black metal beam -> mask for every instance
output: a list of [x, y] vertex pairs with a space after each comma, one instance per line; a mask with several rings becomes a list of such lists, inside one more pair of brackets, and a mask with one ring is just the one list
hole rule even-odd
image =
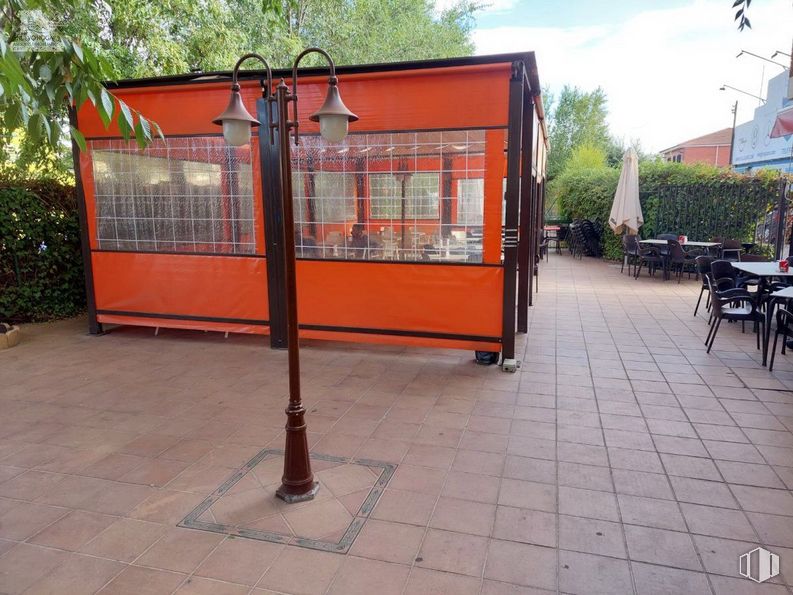
[[[282, 220], [283, 216], [281, 200], [280, 177], [279, 171], [280, 163], [278, 143], [271, 143], [271, 131], [268, 125], [260, 125], [258, 131], [260, 166], [260, 176], [262, 187], [263, 215], [265, 230], [265, 241], [267, 260], [267, 291], [271, 332], [270, 341], [272, 348], [284, 349], [287, 347], [285, 294]], [[261, 122], [271, 122], [277, 108], [275, 104], [260, 98], [257, 102], [257, 119]]]
[[528, 313], [530, 288], [532, 284], [532, 263], [531, 235], [532, 213], [531, 209], [533, 180], [533, 161], [534, 157], [533, 146], [534, 102], [533, 96], [528, 92], [524, 92], [521, 162], [520, 203], [518, 258], [518, 290], [517, 331], [525, 334], [528, 330]]
[[509, 84], [507, 159], [506, 207], [504, 233], [504, 267], [502, 329], [502, 360], [515, 360], [516, 294], [517, 276], [518, 229], [519, 223], [521, 137], [523, 113], [524, 65], [522, 61], [515, 61], [512, 66], [512, 73]]
[[[450, 67], [471, 66], [505, 63], [513, 63], [519, 60], [526, 64], [532, 90], [540, 88], [534, 51], [525, 52], [452, 58], [357, 65], [336, 66], [336, 75], [375, 73]], [[158, 77], [150, 77], [104, 82], [105, 86], [112, 89], [135, 88], [189, 84], [207, 84], [231, 81], [232, 71], [208, 71]], [[260, 81], [266, 73], [262, 70], [252, 69], [239, 72], [239, 81], [253, 80]], [[299, 69], [299, 76], [327, 76], [327, 68], [323, 67]], [[272, 71], [273, 80], [291, 77], [291, 69], [278, 69]]]
[[[80, 150], [76, 142], [72, 139], [72, 155], [75, 180], [75, 196], [77, 204], [80, 230], [81, 250], [84, 267], [85, 285], [88, 320], [90, 334], [97, 335], [103, 332], [102, 326], [97, 320], [96, 303], [90, 244], [85, 194], [80, 165]], [[78, 129], [77, 115], [75, 107], [70, 106], [68, 112], [70, 123], [74, 128]]]

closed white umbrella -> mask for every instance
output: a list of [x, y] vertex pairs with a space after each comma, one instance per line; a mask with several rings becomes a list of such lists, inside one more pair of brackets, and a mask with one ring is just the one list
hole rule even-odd
[[615, 234], [620, 234], [624, 231], [633, 235], [638, 234], [639, 229], [644, 223], [639, 196], [639, 184], [638, 155], [632, 147], [626, 150], [623, 159], [623, 165], [609, 219], [609, 224]]

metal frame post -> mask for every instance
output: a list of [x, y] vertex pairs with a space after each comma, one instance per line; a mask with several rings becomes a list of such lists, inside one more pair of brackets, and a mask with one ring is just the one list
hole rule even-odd
[[[76, 142], [72, 139], [72, 154], [75, 179], [75, 197], [77, 204], [80, 230], [81, 250], [84, 267], [85, 286], [89, 333], [93, 335], [104, 334], [102, 324], [98, 323], [90, 242], [88, 234], [89, 230], [84, 189], [80, 165], [80, 150]], [[70, 123], [74, 128], [78, 130], [77, 113], [75, 107], [69, 106], [68, 115]]]
[[507, 150], [507, 163], [506, 208], [503, 246], [504, 250], [503, 310], [502, 315], [502, 367], [504, 371], [515, 372], [520, 365], [515, 356], [516, 299], [519, 215], [520, 197], [520, 169], [522, 118], [523, 114], [524, 64], [521, 60], [512, 63], [512, 72], [509, 85], [508, 127]]

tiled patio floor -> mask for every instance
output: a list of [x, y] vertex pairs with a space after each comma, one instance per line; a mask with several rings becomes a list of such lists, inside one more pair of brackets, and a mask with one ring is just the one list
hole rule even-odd
[[[264, 448], [282, 448], [286, 353], [269, 350], [261, 338], [209, 334], [124, 328], [102, 337], [88, 337], [82, 320], [26, 328], [22, 345], [0, 354], [0, 593], [268, 593], [481, 593], [489, 595], [512, 593], [790, 593], [793, 582], [793, 396], [793, 357], [781, 357], [773, 375], [759, 365], [752, 334], [725, 323], [711, 355], [704, 352], [705, 319], [691, 316], [699, 283], [630, 278], [605, 263], [554, 256], [542, 266], [541, 291], [530, 313], [530, 334], [521, 340], [523, 368], [515, 375], [471, 364], [472, 353], [313, 343], [302, 350], [303, 381], [313, 453], [398, 463], [393, 477], [346, 555], [177, 527], [180, 521], [239, 468]], [[760, 586], [738, 576], [738, 556], [759, 544], [780, 555], [782, 575]], [[310, 527], [326, 519], [322, 512], [307, 512]], [[325, 497], [304, 508], [311, 511], [332, 500]]]

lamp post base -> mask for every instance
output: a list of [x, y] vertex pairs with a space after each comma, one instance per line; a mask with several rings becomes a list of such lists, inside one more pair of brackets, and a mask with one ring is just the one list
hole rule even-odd
[[283, 484], [276, 490], [276, 496], [288, 504], [308, 501], [313, 499], [319, 490], [319, 482], [313, 482], [311, 488], [305, 492], [297, 494], [291, 493], [290, 488]]

